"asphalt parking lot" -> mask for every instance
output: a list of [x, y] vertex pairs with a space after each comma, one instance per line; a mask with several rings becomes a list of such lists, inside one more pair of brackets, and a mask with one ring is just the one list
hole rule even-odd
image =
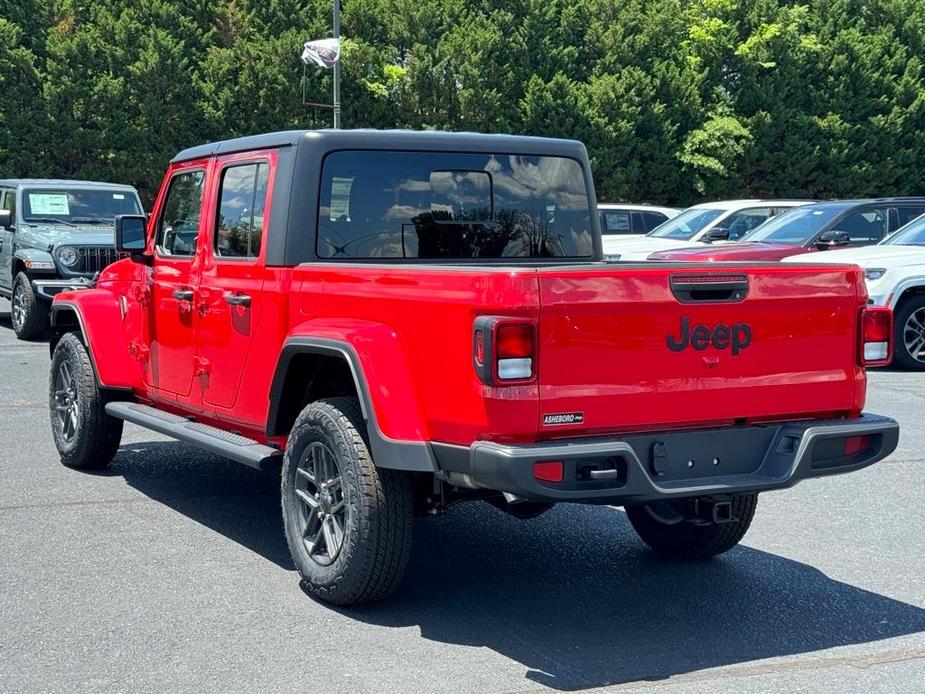
[[868, 409], [898, 418], [903, 426], [900, 448], [890, 459], [860, 473], [816, 481], [762, 497], [754, 525], [741, 546], [710, 563], [678, 564], [657, 560], [637, 541], [622, 513], [613, 509], [563, 505], [534, 521], [516, 521], [485, 505], [460, 506], [439, 519], [418, 521], [411, 567], [398, 594], [386, 603], [339, 611], [313, 601], [301, 591], [286, 548], [279, 512], [278, 479], [129, 426], [120, 452], [108, 472], [90, 475], [61, 467], [50, 439], [47, 410], [47, 344], [16, 342], [9, 324], [8, 302], [0, 305], [0, 691], [139, 691], [514, 692], [600, 688], [686, 692], [921, 691], [925, 663], [925, 375], [886, 371], [871, 374]]

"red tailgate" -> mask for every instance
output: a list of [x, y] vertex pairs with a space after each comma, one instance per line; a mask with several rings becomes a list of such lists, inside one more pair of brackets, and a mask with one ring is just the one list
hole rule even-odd
[[[857, 320], [866, 299], [858, 268], [788, 265], [755, 267], [669, 267], [654, 265], [650, 267], [564, 268], [539, 269], [541, 311], [539, 333], [540, 432], [547, 436], [725, 423], [740, 419], [769, 419], [857, 412], [863, 400], [865, 377], [857, 362]], [[748, 289], [743, 300], [724, 295], [722, 281], [737, 279]], [[710, 279], [719, 279], [718, 291], [711, 291]]]

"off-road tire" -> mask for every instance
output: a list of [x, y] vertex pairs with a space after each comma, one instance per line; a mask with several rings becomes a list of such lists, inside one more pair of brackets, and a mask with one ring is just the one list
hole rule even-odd
[[12, 290], [11, 301], [11, 322], [17, 338], [24, 340], [32, 340], [43, 336], [47, 332], [49, 321], [49, 304], [37, 296], [33, 290], [28, 276], [21, 271], [15, 277]]
[[915, 359], [908, 351], [905, 341], [905, 327], [913, 313], [925, 308], [925, 295], [914, 295], [902, 301], [895, 313], [894, 320], [894, 364], [903, 369], [919, 371], [925, 370], [925, 362]]
[[[413, 514], [412, 491], [409, 475], [398, 471], [376, 468], [370, 454], [366, 427], [356, 398], [332, 398], [311, 403], [297, 417], [289, 437], [281, 475], [282, 512], [286, 537], [293, 560], [308, 593], [326, 602], [338, 605], [350, 605], [373, 601], [387, 596], [397, 587], [407, 566], [411, 545]], [[335, 558], [326, 567], [313, 559], [303, 538], [300, 514], [311, 511], [296, 494], [296, 479], [299, 465], [305, 460], [310, 446], [316, 442], [323, 443], [334, 456], [341, 476], [345, 513], [342, 544]]]
[[[69, 467], [81, 469], [103, 469], [110, 463], [118, 450], [123, 430], [123, 421], [107, 414], [104, 409], [105, 405], [87, 349], [76, 333], [66, 333], [57, 344], [52, 357], [49, 381], [49, 407], [53, 438], [62, 463]], [[66, 363], [73, 382], [73, 393], [76, 398], [77, 420], [72, 437], [68, 439], [55, 407], [61, 403], [59, 373], [62, 363]]]
[[626, 506], [626, 514], [632, 526], [641, 539], [656, 553], [669, 558], [690, 560], [695, 559], [706, 559], [727, 551], [739, 543], [746, 533], [752, 521], [757, 503], [757, 493], [733, 495], [731, 502], [734, 521], [718, 524], [714, 523], [698, 524], [688, 521], [669, 524], [662, 521], [644, 505]]

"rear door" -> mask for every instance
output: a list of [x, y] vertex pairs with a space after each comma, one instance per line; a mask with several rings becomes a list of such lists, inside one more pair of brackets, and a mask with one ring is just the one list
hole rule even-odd
[[197, 300], [199, 323], [197, 334], [197, 361], [203, 373], [199, 380], [204, 404], [220, 408], [232, 408], [235, 404], [245, 365], [264, 305], [264, 240], [268, 219], [269, 194], [276, 156], [273, 152], [252, 152], [217, 159], [213, 180], [214, 189], [209, 199], [215, 201], [209, 211], [207, 242], [204, 246]]
[[[860, 307], [858, 270], [845, 267], [765, 266], [758, 270], [729, 269], [691, 270], [654, 265], [603, 269], [539, 269], [540, 310], [538, 369], [541, 409], [538, 429], [548, 435], [605, 432], [733, 422], [737, 419], [812, 416], [851, 408], [857, 375], [857, 317]], [[744, 278], [744, 299], [732, 300], [709, 280]], [[574, 421], [582, 424], [544, 426], [546, 415], [575, 415], [558, 421]], [[694, 302], [684, 297], [684, 286], [701, 287]], [[693, 276], [696, 282], [688, 285], [678, 283]]]

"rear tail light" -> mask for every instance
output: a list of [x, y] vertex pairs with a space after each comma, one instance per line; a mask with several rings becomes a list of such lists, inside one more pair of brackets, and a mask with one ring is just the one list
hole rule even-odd
[[892, 357], [893, 323], [893, 315], [891, 309], [884, 307], [867, 307], [861, 311], [859, 353], [860, 363], [864, 366], [884, 366], [890, 363]]
[[533, 321], [528, 319], [490, 316], [482, 316], [476, 319], [474, 329], [474, 363], [481, 380], [488, 385], [498, 385], [529, 382], [534, 379], [536, 360], [536, 327]]

